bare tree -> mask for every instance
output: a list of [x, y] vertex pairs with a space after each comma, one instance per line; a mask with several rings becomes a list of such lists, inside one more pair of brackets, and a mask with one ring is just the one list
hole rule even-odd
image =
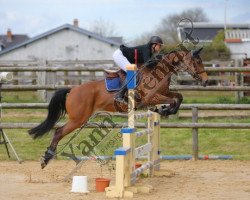
[[177, 26], [181, 19], [186, 18], [187, 18], [194, 22], [205, 22], [209, 21], [207, 17], [202, 8], [196, 8], [194, 9], [189, 9], [179, 14], [175, 14], [167, 16], [168, 17], [163, 18], [160, 24], [156, 30], [156, 34], [160, 35], [162, 37], [170, 43], [176, 43], [178, 42], [177, 31]]
[[167, 43], [178, 43], [177, 28], [178, 24], [182, 18], [187, 18], [194, 22], [205, 22], [209, 21], [208, 17], [207, 16], [204, 12], [202, 8], [195, 8], [193, 9], [189, 9], [184, 11], [179, 14], [175, 14], [169, 15], [163, 18], [160, 23], [155, 29], [155, 30], [150, 32], [146, 34], [148, 37], [147, 36], [146, 38], [144, 33], [140, 38], [137, 38], [135, 43], [142, 42], [142, 43], [148, 41], [149, 36], [150, 35], [157, 35], [161, 36], [164, 41], [167, 41]]
[[151, 32], [146, 32], [144, 33], [139, 37], [134, 40], [135, 41], [130, 42], [132, 46], [133, 45], [139, 45], [146, 44], [149, 40], [152, 35], [155, 35]]
[[101, 18], [97, 20], [95, 20], [95, 21], [91, 23], [89, 30], [100, 35], [104, 37], [108, 37], [117, 36], [118, 34], [116, 30], [116, 28], [115, 24], [107, 20], [105, 20]]

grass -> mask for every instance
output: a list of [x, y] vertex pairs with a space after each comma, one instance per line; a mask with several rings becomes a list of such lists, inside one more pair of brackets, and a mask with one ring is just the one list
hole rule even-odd
[[[199, 129], [199, 151], [201, 155], [232, 155], [237, 159], [250, 159], [250, 137], [249, 130], [243, 129]], [[23, 129], [6, 129], [4, 131], [9, 137], [19, 156], [25, 160], [38, 160], [43, 154], [50, 142], [52, 135], [51, 133], [46, 135], [40, 139], [34, 140], [27, 134], [27, 130]], [[161, 129], [161, 155], [183, 155], [192, 154], [192, 129]], [[47, 113], [46, 110], [40, 109], [5, 109], [2, 113], [2, 122], [40, 122], [45, 118]], [[220, 92], [219, 94], [216, 92], [182, 92], [185, 103], [219, 103], [234, 102], [234, 92]], [[115, 129], [105, 137], [95, 150], [98, 151], [98, 155], [112, 155], [114, 149], [115, 149], [121, 145], [121, 139], [118, 137], [119, 129]], [[79, 132], [78, 136], [71, 142], [75, 155], [81, 155], [85, 152], [89, 152], [85, 142], [90, 142], [90, 136], [94, 130], [97, 131], [97, 129], [86, 129]], [[20, 93], [4, 93], [4, 102], [40, 102], [34, 93], [28, 92], [24, 92]], [[220, 122], [231, 123], [235, 122], [242, 123], [250, 123], [250, 119], [247, 117], [238, 119], [231, 117], [225, 118], [205, 118], [199, 119], [199, 122]], [[58, 159], [69, 159], [64, 156], [60, 156], [61, 152], [73, 153], [68, 144], [64, 149], [65, 145], [74, 134], [72, 133], [64, 138], [60, 143], [58, 149]], [[176, 118], [164, 119], [163, 117], [162, 122], [174, 122], [178, 123], [185, 122], [191, 122], [191, 118], [180, 119]], [[0, 160], [4, 160], [8, 159], [4, 145], [0, 145]], [[125, 119], [116, 117], [112, 119], [116, 122], [125, 122]], [[137, 145], [141, 144], [146, 141], [146, 138], [141, 138], [137, 141]], [[102, 121], [102, 117], [93, 121]], [[14, 159], [13, 153], [10, 159]]]
[[24, 91], [20, 91], [16, 92], [2, 92], [2, 102], [15, 103], [38, 103], [43, 101], [41, 100], [36, 92]]
[[[248, 130], [218, 129], [199, 129], [199, 149], [200, 155], [232, 155], [237, 159], [250, 159], [250, 136]], [[12, 130], [4, 130], [8, 135], [20, 157], [26, 160], [36, 160], [43, 154], [51, 139], [51, 134], [48, 134], [43, 138], [36, 140], [31, 139], [26, 130], [18, 130], [14, 129]], [[183, 155], [192, 154], [192, 129], [161, 129], [161, 155]], [[112, 155], [114, 149], [115, 149], [121, 145], [121, 141], [118, 137], [119, 129], [115, 129], [105, 137], [95, 150], [98, 155]], [[83, 155], [89, 151], [89, 147], [84, 142], [88, 141], [90, 144], [90, 136], [93, 132], [94, 129], [86, 129], [79, 132], [78, 136], [71, 142], [73, 149], [75, 155]], [[60, 152], [72, 153], [68, 145], [64, 148], [66, 144], [74, 134], [74, 133], [64, 138], [60, 143], [58, 148], [59, 154], [58, 159], [68, 159], [64, 156], [60, 156]], [[5, 152], [4, 145], [0, 145], [0, 160], [8, 159]], [[236, 122], [249, 122], [250, 120], [246, 119], [242, 120], [227, 119], [226, 122], [229, 123], [233, 121]], [[207, 122], [225, 122], [225, 119], [201, 120]], [[137, 140], [137, 145], [145, 143], [146, 137]], [[189, 121], [191, 120], [176, 120], [172, 119], [171, 122], [182, 122]], [[115, 118], [115, 122], [125, 121], [119, 118]], [[102, 138], [97, 137], [99, 141]]]

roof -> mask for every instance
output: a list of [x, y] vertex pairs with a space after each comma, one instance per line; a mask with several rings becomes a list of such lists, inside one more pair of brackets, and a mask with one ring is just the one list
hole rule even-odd
[[121, 44], [121, 42], [117, 42], [116, 40], [111, 40], [113, 39], [106, 38], [97, 34], [81, 28], [68, 24], [66, 24], [51, 30], [39, 35], [29, 39], [25, 41], [20, 44], [15, 45], [10, 48], [6, 49], [5, 49], [2, 51], [0, 51], [0, 55], [2, 55], [6, 53], [19, 48], [30, 44], [45, 37], [47, 37], [60, 31], [65, 30], [70, 30], [75, 31], [82, 34], [89, 36], [87, 37], [92, 37], [98, 40], [111, 45], [111, 46], [115, 46], [119, 47]]
[[[219, 29], [223, 28], [224, 29], [225, 24], [221, 23], [216, 23], [200, 22], [193, 22], [193, 27], [196, 28], [221, 28]], [[227, 29], [228, 28], [237, 29], [250, 29], [250, 24], [235, 23], [233, 24], [226, 24]], [[179, 27], [187, 28], [191, 28], [192, 26], [192, 24], [190, 23], [185, 23], [183, 22], [179, 24]]]
[[[199, 39], [199, 41], [203, 41], [208, 42], [213, 40], [213, 39], [222, 28], [214, 28], [212, 29], [208, 28], [204, 28], [200, 29], [194, 28], [193, 33], [192, 31], [192, 36], [195, 40]], [[180, 31], [181, 37], [182, 39], [185, 38], [185, 32], [189, 33], [191, 32], [191, 28], [186, 28], [181, 30]]]
[[[224, 24], [214, 23], [194, 22], [193, 25], [193, 29], [192, 36], [195, 40], [196, 39], [198, 38], [200, 42], [211, 42], [215, 36], [216, 36], [219, 31], [224, 29]], [[192, 24], [190, 23], [180, 23], [177, 29], [179, 38], [182, 41], [185, 37], [185, 32], [190, 33], [192, 29]], [[232, 29], [250, 29], [250, 24], [227, 24], [226, 27]]]
[[25, 41], [29, 39], [29, 37], [27, 35], [23, 34], [13, 34], [12, 36], [12, 40], [10, 43], [7, 39], [7, 35], [0, 35], [0, 44], [6, 49], [10, 48], [14, 46], [24, 42]]
[[123, 37], [109, 37], [107, 38], [118, 43], [122, 44], [123, 42]]

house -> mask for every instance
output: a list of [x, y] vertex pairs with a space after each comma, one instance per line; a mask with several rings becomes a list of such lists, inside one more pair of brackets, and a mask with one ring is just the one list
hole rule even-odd
[[[250, 57], [250, 24], [226, 24], [225, 28], [225, 24], [210, 23], [198, 22], [194, 22], [193, 24], [193, 28], [192, 37], [197, 40], [198, 37], [199, 41], [201, 44], [212, 42], [213, 39], [217, 34], [220, 30], [225, 30], [225, 29], [226, 27], [225, 35], [225, 42], [228, 48], [230, 49], [231, 53], [231, 58], [234, 59]], [[178, 37], [180, 41], [186, 40], [185, 39], [185, 32], [190, 33], [192, 30], [192, 24], [190, 23], [180, 23], [180, 24], [177, 29]]]
[[0, 51], [7, 50], [12, 47], [22, 43], [25, 41], [27, 41], [29, 39], [28, 35], [24, 34], [13, 34], [11, 30], [12, 29], [8, 29], [6, 35], [0, 35]]
[[65, 24], [61, 26], [29, 39], [25, 41], [20, 44], [14, 45], [1, 51], [0, 52], [0, 60], [55, 60], [111, 60], [114, 50], [120, 46], [122, 42], [122, 38], [106, 38], [94, 33], [81, 28], [78, 25], [78, 20], [74, 20], [73, 25], [69, 24]]
[[[244, 59], [244, 62], [248, 62], [246, 61], [249, 60], [250, 56], [250, 28], [249, 29], [241, 30], [243, 29], [237, 30], [226, 30], [225, 35], [225, 42], [228, 48], [230, 49], [231, 53], [231, 58], [234, 59]], [[250, 27], [250, 25], [248, 26]]]
[[[24, 41], [24, 42], [14, 45], [8, 48], [4, 48], [0, 53], [0, 62], [9, 61], [37, 61], [38, 65], [40, 63], [45, 64], [49, 61], [66, 61], [89, 60], [112, 60], [113, 53], [122, 43], [122, 37], [117, 37], [107, 38], [81, 28], [78, 25], [78, 20], [74, 20], [73, 25], [69, 24], [65, 24], [34, 37]], [[36, 72], [36, 82], [38, 85], [51, 84], [65, 84], [64, 72], [57, 72], [56, 74], [52, 72]], [[86, 72], [86, 77], [84, 72], [80, 74], [77, 72], [69, 72], [65, 77], [70, 79], [67, 84], [79, 84], [82, 82], [88, 81], [92, 76], [102, 76], [104, 72], [92, 72], [90, 73]], [[26, 76], [22, 76], [24, 73], [19, 72], [19, 83], [24, 84], [29, 84], [30, 82], [28, 75], [32, 74], [29, 72], [25, 73]], [[48, 100], [51, 98], [52, 92], [41, 91], [40, 94], [42, 98]], [[5, 44], [0, 43], [3, 47]], [[73, 63], [71, 67], [74, 67]]]

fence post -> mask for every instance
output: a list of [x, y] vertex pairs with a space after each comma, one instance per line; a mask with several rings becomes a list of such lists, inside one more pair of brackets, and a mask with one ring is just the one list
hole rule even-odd
[[[243, 86], [243, 76], [241, 72], [236, 72], [235, 75], [235, 85], [238, 86]], [[235, 94], [235, 99], [236, 103], [239, 103], [241, 98], [243, 97], [243, 92], [241, 91], [236, 91]], [[241, 59], [236, 59], [235, 62], [235, 67], [241, 67], [242, 65]]]
[[[149, 135], [148, 133], [148, 143], [152, 144], [152, 148], [151, 151], [148, 152], [148, 162], [150, 162], [154, 161], [154, 137], [153, 139], [154, 135], [154, 117], [152, 112], [148, 111], [148, 116], [149, 114], [147, 121], [148, 119], [148, 126], [147, 128], [152, 131]], [[152, 176], [153, 174], [154, 169], [152, 168], [154, 168], [153, 166], [150, 170], [149, 168], [149, 176]]]
[[[47, 86], [46, 85], [46, 71], [40, 71], [36, 72], [37, 74], [37, 85]], [[39, 98], [43, 101], [46, 101], [46, 90], [39, 90], [37, 91], [38, 93]], [[41, 59], [37, 61], [37, 67], [42, 67], [40, 68], [46, 67], [46, 60], [42, 59]]]
[[[198, 160], [198, 154], [199, 156], [198, 150], [199, 152], [198, 137], [198, 128], [192, 128], [192, 147], [193, 153], [192, 151], [193, 160]], [[192, 121], [193, 123], [197, 123], [198, 121], [198, 108], [196, 107], [192, 107]]]
[[[160, 115], [157, 113], [152, 113], [151, 111], [151, 115], [152, 116], [148, 117], [148, 129], [152, 129], [152, 133], [148, 135], [148, 143], [151, 143], [152, 145], [152, 150], [149, 152], [148, 157], [148, 162], [152, 162], [154, 163], [152, 168], [150, 169], [149, 170], [149, 175], [151, 176], [155, 175], [155, 171], [158, 171], [160, 168], [160, 162], [159, 164], [160, 156]], [[155, 163], [156, 162], [158, 163]]]

